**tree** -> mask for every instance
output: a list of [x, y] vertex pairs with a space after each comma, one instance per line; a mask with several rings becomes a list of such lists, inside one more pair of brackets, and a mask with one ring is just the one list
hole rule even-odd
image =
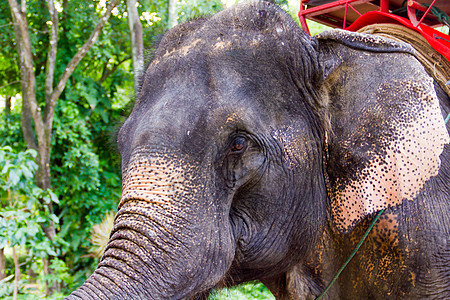
[[220, 11], [224, 8], [224, 3], [220, 0], [205, 1], [191, 0], [181, 0], [179, 3], [179, 7], [178, 14], [180, 22], [184, 22], [194, 18], [209, 16]]
[[[112, 10], [120, 0], [112, 0], [88, 39], [72, 58], [65, 68], [56, 85], [54, 83], [56, 60], [58, 45], [58, 27], [59, 17], [53, 0], [47, 0], [48, 12], [50, 16], [49, 25], [50, 37], [45, 72], [45, 95], [43, 101], [39, 101], [36, 92], [36, 79], [34, 59], [27, 17], [27, 10], [26, 1], [22, 1], [20, 6], [16, 0], [8, 0], [13, 21], [18, 55], [19, 59], [22, 95], [22, 130], [28, 148], [36, 150], [38, 154], [37, 164], [38, 168], [36, 179], [37, 185], [45, 191], [51, 187], [50, 157], [54, 112], [59, 98], [69, 78], [78, 64], [96, 41], [111, 14]], [[56, 234], [54, 221], [43, 228], [46, 235], [50, 240], [54, 239]], [[53, 212], [53, 202], [48, 202], [47, 206], [50, 212]]]
[[[50, 188], [50, 146], [54, 112], [58, 99], [66, 84], [68, 79], [80, 61], [95, 42], [114, 8], [119, 0], [113, 0], [108, 7], [106, 12], [99, 22], [89, 38], [68, 64], [56, 87], [53, 86], [56, 59], [58, 36], [58, 14], [55, 8], [53, 0], [48, 0], [48, 9], [51, 18], [50, 23], [51, 36], [49, 44], [49, 48], [47, 61], [45, 83], [45, 106], [43, 112], [36, 98], [36, 82], [31, 43], [26, 13], [26, 2], [22, 0], [22, 4], [20, 7], [16, 0], [8, 0], [10, 6], [15, 28], [17, 49], [19, 56], [22, 84], [23, 110], [22, 117], [23, 132], [28, 148], [37, 150], [38, 154], [38, 167], [37, 185], [44, 189]], [[46, 234], [50, 239], [54, 239], [54, 226], [51, 225], [45, 229]], [[34, 132], [31, 124], [31, 119], [34, 123]]]

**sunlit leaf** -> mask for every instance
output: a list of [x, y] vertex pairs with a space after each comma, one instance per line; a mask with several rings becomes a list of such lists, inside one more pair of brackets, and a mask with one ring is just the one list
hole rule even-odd
[[50, 214], [49, 217], [54, 223], [58, 224], [59, 222], [59, 220], [57, 216], [53, 214]]
[[21, 170], [22, 170], [23, 175], [28, 178], [33, 178], [34, 175], [27, 166], [22, 166]]

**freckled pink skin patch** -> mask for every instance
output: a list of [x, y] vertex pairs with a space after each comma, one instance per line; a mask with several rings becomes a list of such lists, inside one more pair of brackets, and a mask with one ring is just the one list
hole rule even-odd
[[[430, 178], [437, 175], [440, 167], [440, 161], [439, 156], [442, 152], [445, 144], [450, 142], [439, 105], [439, 101], [434, 91], [432, 79], [424, 76], [422, 82], [408, 81], [400, 81], [395, 84], [405, 90], [413, 91], [412, 95], [417, 95], [417, 99], [407, 99], [404, 104], [404, 114], [408, 116], [403, 119], [402, 112], [396, 118], [390, 121], [390, 127], [394, 129], [394, 138], [386, 139], [384, 143], [387, 147], [382, 155], [374, 153], [367, 153], [371, 160], [355, 179], [346, 184], [344, 188], [331, 194], [331, 207], [333, 220], [339, 230], [346, 231], [353, 226], [363, 217], [385, 208], [398, 205], [404, 200], [413, 200], [421, 190]], [[376, 99], [382, 103], [384, 99]], [[382, 84], [379, 89], [385, 88]]]

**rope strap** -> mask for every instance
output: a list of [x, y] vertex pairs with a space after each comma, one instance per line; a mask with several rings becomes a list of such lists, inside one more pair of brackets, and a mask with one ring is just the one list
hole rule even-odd
[[346, 261], [337, 272], [333, 279], [332, 280], [328, 285], [324, 291], [316, 298], [316, 300], [320, 300], [327, 292], [331, 287], [348, 264], [356, 254], [359, 249], [362, 245], [369, 234], [373, 228], [375, 224], [380, 217], [384, 211], [384, 209], [383, 209], [379, 211], [369, 227], [355, 248]]

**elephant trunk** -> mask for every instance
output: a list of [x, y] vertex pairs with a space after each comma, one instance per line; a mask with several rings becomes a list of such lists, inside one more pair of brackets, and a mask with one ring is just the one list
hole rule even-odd
[[[133, 156], [128, 168], [123, 173], [123, 193], [108, 245], [96, 271], [71, 297], [111, 299], [143, 298], [147, 299], [186, 298], [198, 292], [211, 288], [223, 277], [231, 263], [232, 257], [225, 259], [228, 263], [224, 263], [223, 247], [217, 247], [217, 220], [212, 220], [200, 213], [200, 207], [210, 202], [206, 185], [197, 183], [203, 176], [199, 175], [198, 168], [177, 156], [176, 158], [148, 156], [146, 151]], [[211, 257], [220, 257], [217, 263], [210, 263]]]

